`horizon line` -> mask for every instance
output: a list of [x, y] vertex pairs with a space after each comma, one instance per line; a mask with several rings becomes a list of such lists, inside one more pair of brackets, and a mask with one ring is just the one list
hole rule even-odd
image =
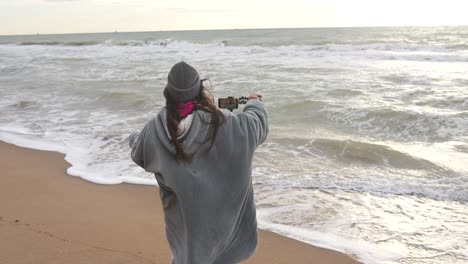
[[124, 31], [109, 31], [87, 32], [79, 32], [57, 33], [42, 33], [16, 34], [0, 34], [0, 37], [24, 36], [47, 35], [69, 35], [92, 34], [127, 33], [145, 33], [168, 32], [173, 32], [196, 31], [218, 31], [241, 30], [273, 30], [296, 29], [329, 29], [352, 28], [399, 28], [422, 27], [463, 27], [468, 26], [463, 24], [456, 25], [411, 25], [399, 26], [395, 25], [373, 26], [329, 26], [307, 27], [281, 27], [277, 28], [273, 27], [255, 28], [237, 28], [215, 29], [182, 29], [160, 30]]

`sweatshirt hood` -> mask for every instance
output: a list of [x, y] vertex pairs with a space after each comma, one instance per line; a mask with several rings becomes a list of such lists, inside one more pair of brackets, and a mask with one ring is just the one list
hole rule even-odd
[[[211, 120], [211, 115], [206, 112], [197, 110], [193, 112], [193, 120], [190, 128], [184, 136], [179, 139], [184, 150], [188, 155], [192, 155], [200, 149], [201, 145], [210, 140], [210, 128], [209, 124]], [[154, 120], [156, 124], [156, 131], [159, 138], [164, 147], [171, 153], [174, 154], [176, 153], [175, 147], [172, 142], [166, 131], [168, 131], [167, 124], [167, 112], [166, 107], [163, 107], [156, 118]]]

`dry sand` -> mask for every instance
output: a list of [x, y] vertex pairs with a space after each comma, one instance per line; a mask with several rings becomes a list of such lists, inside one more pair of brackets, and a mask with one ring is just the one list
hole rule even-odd
[[[78, 263], [94, 264], [119, 263], [169, 263], [171, 254], [165, 238], [163, 215], [157, 187], [124, 184], [116, 185], [97, 185], [66, 174], [67, 164], [60, 153], [41, 151], [22, 148], [0, 142], [0, 263], [11, 264], [42, 263], [46, 264], [63, 263], [71, 264]], [[254, 257], [242, 263], [275, 264], [326, 263], [346, 264], [358, 262], [342, 253], [318, 248], [261, 229], [258, 248]]]

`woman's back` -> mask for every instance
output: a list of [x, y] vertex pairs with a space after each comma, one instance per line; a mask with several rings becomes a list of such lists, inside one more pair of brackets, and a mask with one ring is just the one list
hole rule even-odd
[[132, 159], [147, 171], [155, 174], [160, 187], [160, 194], [165, 216], [167, 236], [176, 264], [199, 263], [207, 264], [212, 263], [237, 263], [252, 255], [257, 245], [257, 226], [251, 176], [252, 157], [255, 150], [266, 138], [268, 131], [267, 113], [264, 104], [257, 100], [250, 100], [242, 113], [235, 115], [228, 113], [223, 123], [219, 126], [215, 140], [212, 143], [213, 133], [210, 125], [211, 113], [199, 110], [193, 112], [193, 119], [189, 130], [179, 140], [183, 149], [191, 158], [191, 162], [181, 162], [174, 159], [176, 150], [167, 127], [167, 109], [163, 108], [158, 115], [148, 123], [140, 134], [131, 137]]

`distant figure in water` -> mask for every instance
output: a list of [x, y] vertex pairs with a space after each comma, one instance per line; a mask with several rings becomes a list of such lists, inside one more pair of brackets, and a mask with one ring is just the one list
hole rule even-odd
[[250, 257], [255, 252], [258, 238], [255, 203], [251, 177], [253, 156], [256, 148], [266, 140], [268, 132], [268, 119], [266, 109], [260, 94], [250, 94], [242, 113], [236, 114], [220, 111], [215, 104], [213, 97], [205, 88], [195, 68], [183, 61], [174, 65], [169, 72], [167, 84], [164, 93], [166, 103], [157, 116], [150, 120], [140, 133], [134, 132], [129, 138], [132, 160], [148, 172], [154, 173], [160, 188], [160, 196], [165, 216], [166, 236], [173, 254], [172, 264], [229, 264], [238, 263]]

